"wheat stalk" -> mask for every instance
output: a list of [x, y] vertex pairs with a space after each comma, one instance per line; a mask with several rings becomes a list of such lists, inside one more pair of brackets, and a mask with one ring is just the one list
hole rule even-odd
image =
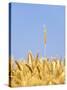
[[45, 53], [45, 57], [46, 55], [46, 47], [47, 35], [47, 30], [45, 25], [44, 28], [44, 41]]

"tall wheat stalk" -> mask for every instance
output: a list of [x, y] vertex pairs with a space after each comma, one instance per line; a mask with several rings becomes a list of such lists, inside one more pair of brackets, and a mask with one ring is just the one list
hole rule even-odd
[[46, 47], [47, 35], [47, 30], [45, 25], [44, 28], [44, 41], [45, 53], [45, 57], [46, 55]]

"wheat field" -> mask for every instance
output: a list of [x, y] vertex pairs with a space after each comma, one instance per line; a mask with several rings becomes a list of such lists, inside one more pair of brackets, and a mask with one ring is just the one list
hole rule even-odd
[[60, 84], [64, 84], [65, 78], [65, 67], [64, 60], [60, 60], [56, 58], [51, 59], [51, 60], [45, 57], [46, 58], [42, 58], [44, 59], [38, 57], [38, 53], [36, 56], [37, 57], [33, 57], [32, 53], [29, 53], [28, 56], [27, 60], [12, 60], [12, 58], [10, 64], [11, 68], [9, 68], [9, 86], [13, 87], [24, 86], [35, 86], [40, 85], [38, 86], [43, 85], [53, 85]]

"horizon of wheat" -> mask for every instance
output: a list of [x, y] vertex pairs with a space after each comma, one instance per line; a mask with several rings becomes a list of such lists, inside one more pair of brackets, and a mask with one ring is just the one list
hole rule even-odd
[[[18, 59], [18, 61], [12, 60], [11, 61], [11, 70], [8, 71], [11, 73], [11, 77], [10, 75], [9, 78], [11, 81], [11, 87], [26, 86], [35, 86], [40, 85], [38, 86], [45, 85], [51, 85], [49, 84], [53, 85], [56, 84], [54, 85], [59, 84], [64, 84], [65, 82], [65, 73], [64, 68], [65, 70], [64, 59], [63, 61], [58, 59], [54, 59], [50, 60], [47, 58], [43, 58], [45, 59], [40, 58], [37, 56], [33, 58], [33, 57], [32, 53], [29, 53], [28, 56], [29, 57], [24, 63], [24, 60], [19, 61]], [[31, 62], [30, 64], [29, 62], [29, 58]]]

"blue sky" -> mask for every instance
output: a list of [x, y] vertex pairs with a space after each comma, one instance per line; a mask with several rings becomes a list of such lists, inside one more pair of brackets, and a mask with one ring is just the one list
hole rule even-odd
[[46, 5], [36, 4], [30, 4], [16, 3], [12, 3], [11, 10], [11, 55], [15, 58], [17, 59], [24, 58], [26, 57], [29, 51], [32, 51], [33, 55], [36, 55], [36, 53], [39, 53], [39, 55], [44, 57], [45, 55], [44, 38], [44, 30], [43, 25], [46, 25], [47, 31], [47, 39], [46, 50], [46, 54], [48, 57], [53, 56], [57, 56], [55, 55], [62, 57], [64, 57], [65, 43], [64, 45], [65, 33], [65, 7], [63, 6]]

